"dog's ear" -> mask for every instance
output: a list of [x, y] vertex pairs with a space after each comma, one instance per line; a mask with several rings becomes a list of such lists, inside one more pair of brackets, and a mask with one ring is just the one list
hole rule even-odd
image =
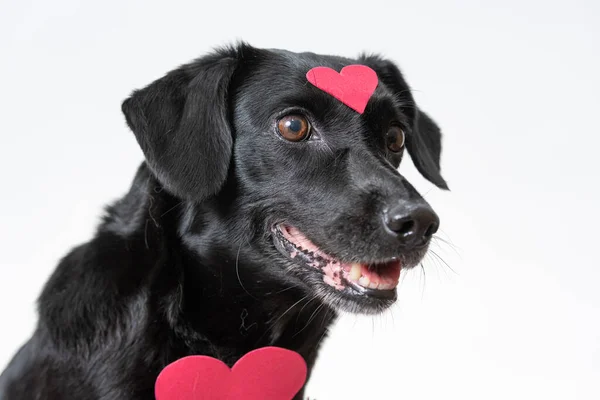
[[417, 107], [407, 84], [397, 66], [393, 63], [378, 56], [370, 55], [362, 55], [359, 59], [364, 64], [375, 70], [381, 83], [391, 90], [400, 102], [407, 105], [405, 112], [414, 120], [412, 132], [406, 136], [406, 147], [418, 171], [431, 182], [443, 189], [448, 189], [448, 186], [441, 174], [440, 165], [440, 160], [442, 147], [441, 142], [442, 135], [439, 126], [426, 114]]
[[407, 135], [406, 142], [406, 146], [415, 166], [423, 176], [440, 188], [447, 190], [450, 189], [441, 174], [440, 162], [442, 145], [441, 147], [441, 131], [438, 125], [425, 113], [417, 109], [416, 112], [416, 119], [413, 130], [412, 135]]
[[182, 66], [140, 90], [136, 90], [122, 105], [122, 111], [144, 154], [149, 167], [166, 189], [173, 194], [185, 199], [200, 201], [218, 192], [226, 180], [232, 152], [233, 140], [228, 107], [228, 96], [230, 83], [238, 65], [237, 49], [229, 48], [220, 50]]

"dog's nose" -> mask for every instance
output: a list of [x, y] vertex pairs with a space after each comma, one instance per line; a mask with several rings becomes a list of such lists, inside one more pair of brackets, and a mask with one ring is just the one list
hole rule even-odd
[[409, 248], [419, 247], [427, 244], [431, 237], [439, 229], [439, 218], [435, 212], [426, 204], [399, 205], [387, 210], [384, 214], [384, 221], [389, 232], [396, 236], [403, 245]]

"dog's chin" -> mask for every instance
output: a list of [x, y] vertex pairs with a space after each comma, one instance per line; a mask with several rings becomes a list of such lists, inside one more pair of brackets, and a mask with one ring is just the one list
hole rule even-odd
[[357, 313], [371, 314], [380, 312], [386, 309], [395, 302], [397, 295], [396, 288], [399, 283], [401, 269], [414, 267], [416, 261], [406, 266], [406, 259], [401, 256], [375, 263], [369, 263], [345, 262], [327, 254], [295, 227], [284, 224], [278, 224], [272, 228], [273, 242], [278, 251], [293, 263], [296, 276], [300, 276], [304, 283], [325, 302], [336, 309]]

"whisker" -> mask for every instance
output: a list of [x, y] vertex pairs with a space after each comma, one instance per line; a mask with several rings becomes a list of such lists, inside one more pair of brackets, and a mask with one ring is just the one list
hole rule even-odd
[[325, 328], [323, 334], [322, 333], [321, 337], [317, 343], [315, 349], [319, 349], [320, 346], [322, 341], [329, 332], [329, 328]]
[[301, 330], [296, 332], [292, 337], [293, 338], [295, 337], [308, 327], [314, 318], [323, 307], [325, 304], [323, 303], [319, 306], [318, 306], [310, 317], [305, 325]]
[[290, 286], [274, 293], [275, 294], [279, 294], [289, 290], [292, 289], [300, 287], [299, 285], [290, 285]]
[[422, 274], [422, 278], [423, 278], [422, 282], [422, 286], [421, 301], [423, 301], [424, 297], [426, 282], [426, 272], [422, 261], [419, 264], [421, 268]]
[[457, 246], [453, 243], [452, 242], [441, 237], [437, 235], [434, 235], [433, 238], [434, 239], [437, 241], [439, 241], [447, 245], [458, 255], [460, 256], [460, 253]]
[[428, 190], [423, 194], [422, 195], [423, 199], [424, 198], [432, 191], [432, 188], [431, 188]]
[[375, 319], [373, 318], [371, 318], [372, 326], [372, 339], [376, 338], [375, 337], [375, 322], [374, 324]]
[[296, 302], [291, 306], [281, 315], [276, 319], [272, 325], [274, 325], [284, 316], [294, 307], [299, 303], [304, 300], [309, 296], [307, 295], [305, 296]]
[[358, 323], [358, 317], [355, 313], [354, 317], [354, 321], [352, 329], [354, 329], [356, 326], [357, 321]]
[[446, 270], [444, 267], [440, 262], [438, 258], [434, 256], [433, 251], [429, 251], [426, 255], [422, 262], [425, 266], [426, 263], [428, 266], [432, 265], [436, 267], [432, 269], [437, 273], [438, 280], [440, 278], [440, 274], [439, 273], [440, 269], [444, 270], [444, 274]]
[[304, 306], [300, 309], [299, 314], [301, 314], [305, 307], [309, 304], [316, 299], [317, 299], [318, 295], [316, 293]]
[[240, 246], [239, 246], [236, 258], [236, 264], [235, 268], [237, 277], [240, 284], [243, 290], [251, 297], [256, 300], [259, 300], [251, 294], [245, 287], [242, 282], [241, 279], [239, 272], [239, 258], [242, 246], [240, 243]]
[[291, 310], [297, 305], [308, 297], [310, 295], [306, 295], [293, 304], [280, 315], [276, 320], [271, 323], [269, 328], [265, 330], [265, 332], [261, 335], [257, 341], [257, 345], [263, 339], [268, 332], [273, 330], [278, 321], [282, 318]]
[[146, 219], [145, 223], [144, 234], [144, 240], [146, 249], [149, 249], [148, 234], [148, 227], [149, 219]]
[[430, 252], [449, 269], [455, 274], [458, 275], [458, 274], [443, 258], [434, 251], [435, 250], [430, 249], [429, 252]]
[[305, 303], [303, 307], [302, 307], [298, 313], [296, 320], [296, 325], [298, 322], [298, 320], [303, 311], [306, 306], [316, 299], [317, 299], [318, 295], [316, 294], [306, 303]]
[[185, 202], [183, 201], [181, 201], [179, 202], [169, 209], [162, 214], [161, 213], [160, 217], [164, 217], [165, 215], [179, 206]]
[[321, 329], [323, 329], [325, 326], [325, 321], [327, 320], [327, 316], [328, 316], [331, 309], [329, 308], [331, 307], [327, 307], [326, 312], [324, 314], [321, 325]]
[[327, 149], [332, 154], [330, 155], [335, 155], [335, 152], [333, 150], [326, 141], [322, 141], [322, 142]]

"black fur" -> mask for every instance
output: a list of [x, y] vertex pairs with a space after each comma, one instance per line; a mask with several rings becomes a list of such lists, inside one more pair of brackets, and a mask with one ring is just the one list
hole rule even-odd
[[[420, 172], [437, 186], [447, 188], [439, 170], [441, 140], [439, 127], [417, 107], [401, 74], [393, 64], [376, 56], [364, 56], [356, 60], [305, 53], [299, 54], [278, 50], [261, 50], [242, 44], [213, 53], [175, 70], [130, 97], [123, 104], [123, 112], [146, 157], [126, 195], [109, 208], [93, 240], [72, 250], [60, 263], [39, 297], [39, 322], [33, 337], [22, 347], [0, 378], [0, 400], [56, 399], [153, 399], [154, 379], [165, 365], [185, 355], [204, 354], [218, 358], [230, 365], [251, 349], [271, 345], [299, 351], [312, 369], [320, 345], [339, 308], [359, 312], [378, 312], [393, 301], [335, 291], [323, 283], [322, 275], [285, 257], [274, 247], [272, 226], [283, 221], [293, 224], [329, 254], [347, 261], [375, 261], [399, 256], [408, 267], [419, 261], [425, 250], [406, 251], [381, 229], [380, 210], [390, 202], [425, 202], [397, 170], [402, 155], [388, 152], [383, 138], [391, 120], [401, 123], [407, 135], [407, 148]], [[314, 66], [329, 66], [338, 70], [351, 63], [364, 63], [376, 70], [381, 81], [362, 116], [306, 82], [305, 73]], [[305, 112], [313, 124], [313, 139], [295, 144], [276, 135], [275, 120], [290, 110]]]

